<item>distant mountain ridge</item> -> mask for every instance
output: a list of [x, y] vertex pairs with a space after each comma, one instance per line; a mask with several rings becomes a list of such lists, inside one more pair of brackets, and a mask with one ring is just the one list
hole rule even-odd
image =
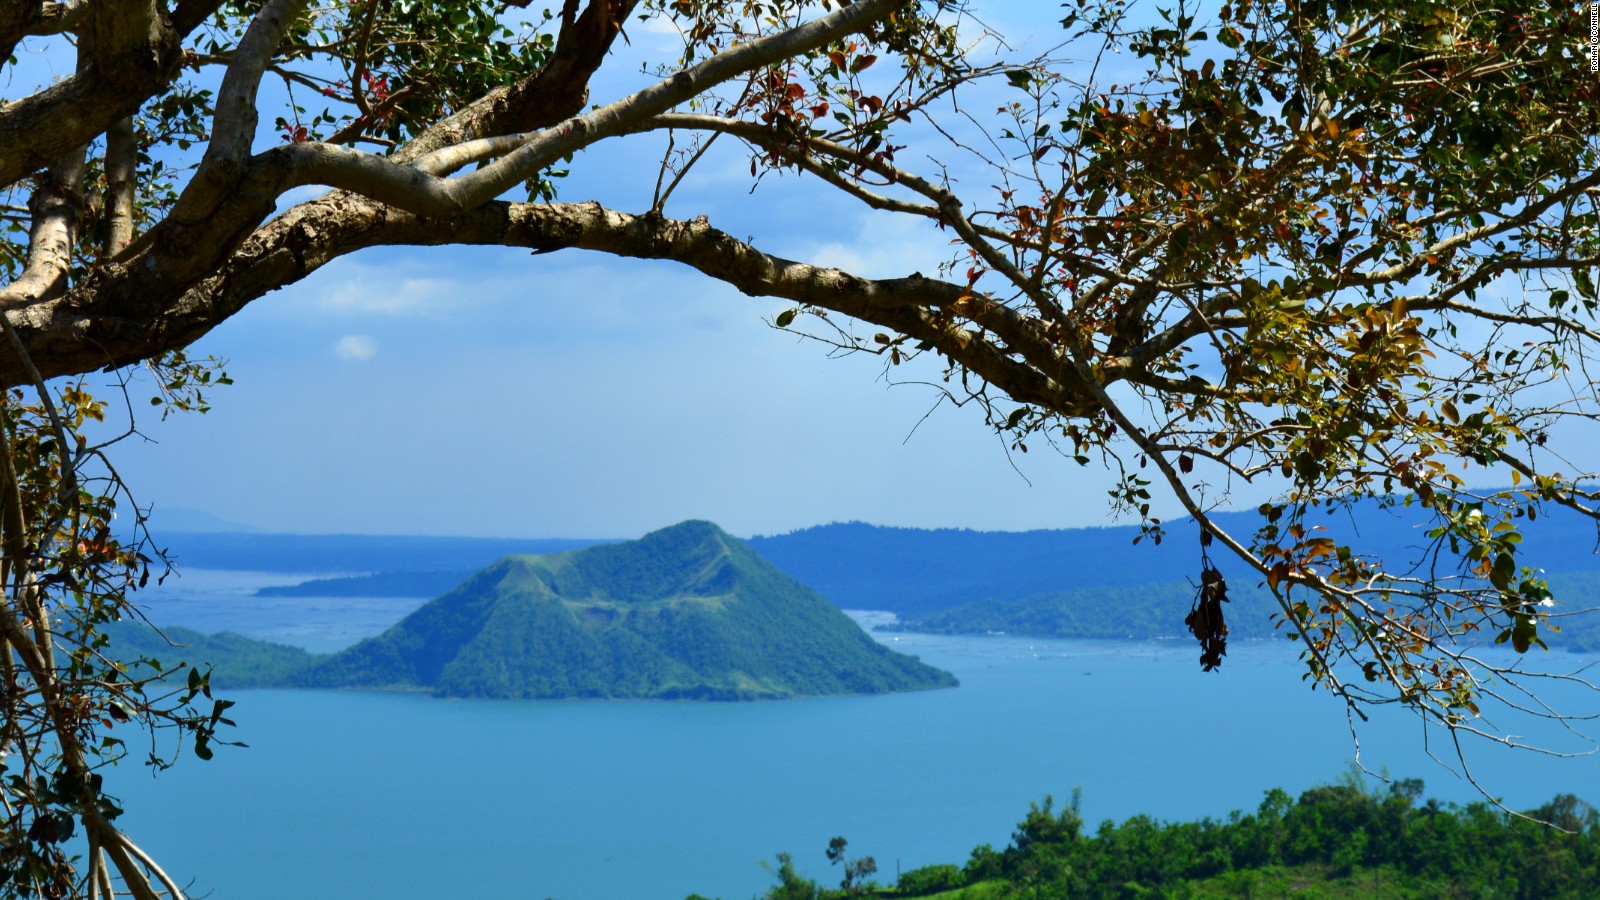
[[632, 541], [538, 556], [509, 556], [476, 573], [458, 587], [427, 604], [384, 633], [315, 663], [289, 679], [295, 686], [422, 690], [445, 696], [522, 698], [555, 697], [754, 699], [842, 693], [872, 693], [954, 686], [954, 677], [878, 644], [838, 609], [709, 522], [685, 522]]
[[253, 597], [434, 597], [449, 591], [472, 574], [472, 570], [466, 570], [381, 572], [366, 575], [317, 578], [293, 584], [264, 586], [256, 590]]
[[[983, 600], [1009, 601], [1104, 588], [1132, 588], [1199, 580], [1199, 529], [1192, 519], [1166, 522], [1166, 534], [1159, 545], [1148, 539], [1135, 543], [1141, 529], [1134, 525], [1021, 532], [984, 532], [956, 529], [927, 530], [878, 526], [855, 522], [817, 526], [783, 535], [751, 538], [747, 543], [775, 565], [817, 590], [843, 608], [887, 610], [909, 620]], [[1552, 509], [1533, 522], [1521, 521], [1525, 559], [1553, 573], [1600, 570], [1595, 523], [1569, 511]], [[1328, 536], [1366, 548], [1415, 559], [1427, 542], [1427, 526], [1412, 509], [1379, 509], [1366, 503], [1350, 514], [1323, 515], [1318, 522]], [[1214, 513], [1220, 525], [1248, 537], [1261, 524], [1261, 517], [1253, 511]], [[1225, 575], [1246, 579], [1233, 559], [1213, 553]]]
[[[1158, 599], [1161, 610], [1187, 605], [1186, 583], [1199, 576], [1198, 531], [1192, 520], [1170, 522], [1161, 545], [1147, 539], [1136, 545], [1137, 526], [1010, 532], [897, 528], [850, 522], [817, 526], [782, 535], [750, 538], [746, 543], [752, 549], [841, 608], [885, 610], [943, 631], [1019, 630], [1023, 617], [1059, 636], [1126, 634], [1142, 638], [1151, 634], [1128, 626], [1151, 621], [1144, 611], [1121, 609], [1140, 595]], [[504, 553], [564, 551], [605, 542], [376, 537], [372, 536], [173, 535], [180, 560], [193, 565], [285, 571], [373, 572], [363, 576], [321, 579], [261, 592], [277, 596], [432, 596]], [[1564, 510], [1550, 509], [1535, 522], [1523, 521], [1525, 559], [1551, 573], [1552, 581], [1582, 582], [1584, 589], [1568, 592], [1577, 608], [1595, 605], [1581, 573], [1600, 573], [1594, 523]], [[1381, 509], [1369, 502], [1346, 514], [1323, 516], [1327, 536], [1386, 552], [1415, 557], [1426, 542], [1426, 526], [1412, 509]], [[1223, 526], [1248, 535], [1260, 523], [1256, 512], [1216, 513]], [[1238, 592], [1252, 586], [1234, 562], [1222, 556], [1217, 561]], [[1236, 624], [1245, 630], [1270, 631], [1270, 623], [1240, 616]], [[1099, 605], [1109, 614], [1096, 622], [1096, 597], [1113, 597], [1117, 602]], [[1158, 634], [1183, 633], [1182, 616]], [[1085, 611], [1066, 608], [1080, 594], [1090, 606]], [[934, 616], [973, 604], [959, 614]]]

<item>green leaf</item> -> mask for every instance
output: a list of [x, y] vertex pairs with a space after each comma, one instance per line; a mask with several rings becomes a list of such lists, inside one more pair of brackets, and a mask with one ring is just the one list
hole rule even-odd
[[1033, 75], [1026, 70], [1019, 69], [1006, 72], [1007, 81], [1014, 87], [1025, 90], [1031, 87], [1034, 81]]
[[780, 328], [786, 328], [793, 322], [797, 314], [797, 310], [793, 309], [786, 309], [778, 314], [775, 319], [775, 325]]
[[1597, 297], [1596, 286], [1587, 268], [1578, 268], [1571, 271], [1574, 283], [1580, 293], [1585, 297], [1593, 299]]
[[1519, 653], [1524, 653], [1528, 651], [1532, 643], [1536, 638], [1536, 628], [1531, 617], [1517, 616], [1515, 625], [1512, 631], [1511, 641], [1514, 649]]
[[1511, 579], [1515, 573], [1516, 565], [1514, 557], [1508, 553], [1502, 553], [1497, 555], [1489, 575], [1490, 582], [1498, 589], [1503, 591], [1508, 590]]

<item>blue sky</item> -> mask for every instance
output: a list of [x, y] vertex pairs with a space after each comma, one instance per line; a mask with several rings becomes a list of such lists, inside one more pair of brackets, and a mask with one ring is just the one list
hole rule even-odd
[[[129, 440], [115, 458], [143, 504], [199, 510], [244, 524], [285, 531], [627, 538], [690, 517], [711, 519], [736, 534], [776, 533], [841, 519], [910, 526], [1016, 530], [1105, 524], [1107, 474], [1044, 452], [1010, 455], [974, 409], [933, 408], [939, 394], [924, 384], [887, 384], [879, 358], [827, 359], [827, 349], [766, 325], [786, 304], [748, 298], [685, 268], [574, 252], [534, 257], [523, 251], [476, 248], [375, 249], [337, 262], [301, 283], [262, 299], [197, 344], [194, 352], [227, 358], [236, 385], [217, 391], [210, 414], [138, 422], [149, 441]], [[716, 225], [776, 253], [880, 276], [934, 271], [947, 249], [935, 230], [875, 213], [808, 181], [771, 177], [752, 195], [747, 158], [730, 141], [683, 184], [666, 211], [681, 218], [706, 212]], [[663, 139], [648, 136], [606, 146], [578, 157], [561, 199], [596, 199], [628, 212], [647, 209]], [[985, 18], [1038, 52], [1055, 39], [1054, 3], [1034, 6], [1046, 25], [998, 22], [1029, 7], [1007, 4]], [[637, 62], [623, 59], [594, 87], [592, 102], [613, 100], [644, 83]], [[635, 26], [626, 53], [635, 57], [670, 47], [669, 37]], [[936, 366], [895, 369], [898, 381], [937, 380]], [[914, 148], [902, 160], [936, 172]]]
[[1099, 523], [1105, 513], [1098, 473], [1038, 452], [1009, 461], [1004, 446], [971, 410], [943, 408], [921, 421], [938, 396], [923, 385], [888, 386], [876, 358], [827, 359], [823, 348], [765, 325], [784, 304], [753, 300], [673, 266], [578, 255], [538, 258], [503, 250], [389, 251], [358, 256], [260, 302], [204, 340], [196, 349], [226, 357], [236, 385], [217, 391], [210, 414], [141, 423], [157, 444], [126, 443], [117, 457], [144, 502], [195, 508], [241, 522], [280, 530], [563, 536], [629, 536], [685, 518], [710, 518], [738, 534], [773, 533], [828, 521], [858, 519], [887, 524], [1013, 529]]

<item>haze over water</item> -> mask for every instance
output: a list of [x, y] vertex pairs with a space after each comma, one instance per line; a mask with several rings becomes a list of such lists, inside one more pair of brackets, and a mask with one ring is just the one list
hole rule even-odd
[[[1202, 674], [1188, 642], [1137, 643], [901, 634], [878, 637], [959, 676], [958, 689], [897, 695], [751, 703], [556, 701], [444, 701], [416, 695], [299, 691], [228, 691], [245, 749], [223, 748], [211, 764], [189, 757], [154, 780], [134, 761], [106, 776], [128, 806], [128, 829], [174, 874], [195, 878], [194, 890], [231, 898], [492, 896], [586, 898], [753, 897], [774, 882], [764, 863], [789, 850], [804, 875], [835, 882], [822, 852], [833, 835], [848, 837], [852, 854], [875, 855], [882, 876], [934, 862], [962, 863], [980, 842], [1003, 848], [1030, 803], [1083, 788], [1082, 813], [1090, 823], [1142, 813], [1169, 820], [1251, 811], [1271, 786], [1297, 793], [1341, 776], [1356, 749], [1342, 707], [1299, 680], [1303, 667], [1288, 644], [1235, 643], [1220, 673]], [[326, 651], [387, 626], [421, 601], [257, 600], [243, 596], [269, 576], [189, 573], [182, 590], [162, 592], [151, 609], [158, 621], [210, 630], [231, 629]], [[1564, 791], [1596, 800], [1600, 758], [1559, 759], [1478, 746], [1471, 756], [1477, 778], [1514, 808], [1533, 807]], [[1427, 781], [1427, 795], [1461, 803], [1479, 798], [1472, 786], [1428, 758], [1416, 719], [1387, 709], [1357, 729], [1366, 766]], [[1446, 735], [1433, 731], [1433, 749], [1453, 762]], [[1593, 696], [1573, 691], [1570, 700], [1595, 706]]]

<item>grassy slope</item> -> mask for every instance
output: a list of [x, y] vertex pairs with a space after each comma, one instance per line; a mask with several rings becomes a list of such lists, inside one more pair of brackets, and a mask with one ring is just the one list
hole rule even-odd
[[277, 686], [321, 658], [300, 648], [252, 639], [230, 632], [208, 635], [190, 629], [178, 627], [164, 629], [165, 638], [143, 622], [123, 621], [105, 629], [111, 640], [110, 651], [116, 659], [130, 664], [143, 659], [157, 659], [165, 670], [182, 666], [203, 668], [212, 666], [212, 683], [220, 687], [245, 688]]

